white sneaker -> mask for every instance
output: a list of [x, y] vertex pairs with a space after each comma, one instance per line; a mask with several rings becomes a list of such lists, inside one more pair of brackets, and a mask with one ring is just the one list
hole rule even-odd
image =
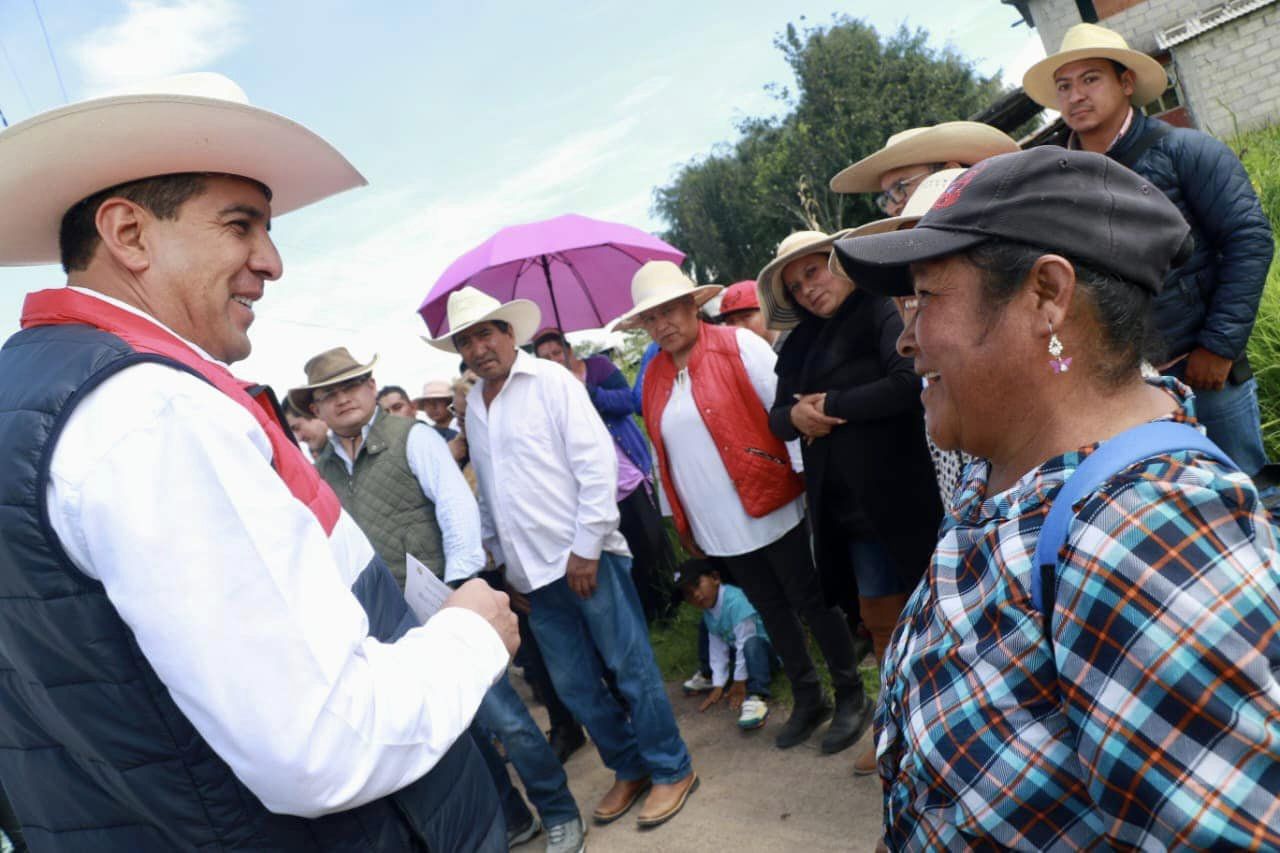
[[585, 839], [586, 830], [584, 822], [579, 818], [547, 828], [548, 838], [546, 848], [547, 853], [582, 853], [586, 850]]
[[685, 695], [689, 695], [709, 692], [714, 689], [715, 685], [710, 678], [705, 677], [700, 671], [695, 673], [692, 677], [684, 682], [682, 686]]
[[757, 729], [763, 726], [769, 713], [769, 709], [765, 700], [757, 695], [751, 695], [743, 703], [738, 721], [738, 726], [745, 730]]
[[531, 815], [531, 819], [527, 826], [519, 828], [509, 828], [507, 833], [508, 845], [508, 849], [524, 844], [536, 837], [542, 829], [542, 825], [538, 815]]

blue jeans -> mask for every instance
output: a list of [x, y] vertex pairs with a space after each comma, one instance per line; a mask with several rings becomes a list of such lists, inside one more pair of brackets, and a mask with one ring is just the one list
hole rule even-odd
[[1257, 474], [1268, 462], [1262, 438], [1256, 378], [1251, 377], [1237, 386], [1228, 384], [1218, 391], [1195, 390], [1194, 406], [1198, 420], [1206, 428], [1209, 438], [1222, 448], [1243, 472], [1252, 475]]
[[[747, 680], [746, 687], [748, 695], [756, 695], [767, 698], [771, 695], [769, 690], [773, 675], [777, 668], [777, 658], [768, 640], [760, 636], [755, 636], [748, 639], [744, 646], [747, 670]], [[708, 677], [712, 675], [710, 662], [709, 643], [709, 634], [704, 621], [700, 621], [698, 632], [698, 648], [701, 672]], [[736, 663], [736, 647], [730, 646], [729, 670], [732, 677]]]
[[[482, 732], [498, 737], [545, 826], [554, 826], [579, 818], [579, 811], [568, 786], [566, 773], [524, 704], [504, 674], [485, 695], [476, 714], [475, 724]], [[489, 744], [485, 743], [480, 747], [495, 774], [495, 781], [502, 799], [509, 826], [518, 827], [528, 821], [512, 822], [519, 812], [510, 801], [513, 790], [506, 769], [497, 758]], [[496, 758], [499, 762], [496, 769], [493, 763]]]
[[881, 597], [912, 592], [911, 588], [905, 584], [886, 548], [879, 541], [869, 540], [849, 540], [848, 545], [850, 559], [856, 580], [859, 596], [868, 598]]
[[[595, 593], [584, 600], [571, 591], [564, 577], [530, 593], [530, 623], [541, 649], [555, 688], [574, 716], [585, 725], [603, 760], [620, 780], [633, 780], [651, 777], [654, 783], [667, 784], [685, 778], [691, 770], [691, 758], [678, 730], [652, 650], [639, 599], [630, 575], [630, 559], [605, 552], [600, 556]], [[630, 718], [605, 687], [601, 662], [615, 675], [618, 687], [630, 706]]]

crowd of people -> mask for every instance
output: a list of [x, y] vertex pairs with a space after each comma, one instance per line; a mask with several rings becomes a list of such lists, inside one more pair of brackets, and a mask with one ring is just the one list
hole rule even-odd
[[[605, 355], [582, 358], [533, 303], [462, 287], [448, 296], [446, 329], [426, 343], [461, 360], [457, 377], [432, 377], [415, 398], [342, 346], [308, 358], [284, 400], [228, 371], [249, 353], [254, 304], [283, 268], [268, 229], [272, 218], [364, 182], [336, 150], [302, 126], [252, 106], [232, 82], [212, 74], [171, 81], [183, 90], [89, 100], [0, 132], [0, 197], [22, 217], [0, 216], [0, 264], [61, 262], [68, 285], [28, 295], [19, 332], [0, 349], [0, 507], [0, 765], [6, 833], [35, 850], [505, 850], [543, 835], [549, 853], [586, 850], [588, 826], [562, 765], [588, 738], [615, 781], [591, 806], [590, 821], [657, 828], [680, 813], [701, 784], [651, 647], [649, 629], [682, 601], [701, 611], [697, 671], [684, 685], [704, 711], [726, 701], [744, 732], [765, 726], [779, 671], [795, 700], [773, 743], [789, 750], [822, 731], [820, 753], [852, 752], [851, 772], [881, 779], [885, 849], [1280, 848], [1280, 567], [1273, 521], [1252, 479], [1267, 465], [1246, 346], [1273, 251], [1273, 236], [1238, 158], [1206, 133], [1163, 125], [1139, 109], [1164, 89], [1164, 70], [1108, 30], [1083, 23], [1023, 80], [1028, 95], [1059, 111], [1072, 132], [1067, 145], [1027, 149], [990, 126], [962, 121], [905, 130], [831, 179], [836, 192], [873, 193], [886, 218], [839, 234], [791, 233], [754, 281], [701, 286], [669, 260], [641, 265], [630, 282], [632, 305], [613, 325], [650, 338], [634, 383]], [[417, 563], [452, 589], [424, 622], [403, 595]], [[544, 734], [507, 676], [513, 657], [552, 721]], [[869, 651], [881, 665], [878, 702], [868, 696], [857, 668]], [[831, 676], [828, 696], [808, 638]]]

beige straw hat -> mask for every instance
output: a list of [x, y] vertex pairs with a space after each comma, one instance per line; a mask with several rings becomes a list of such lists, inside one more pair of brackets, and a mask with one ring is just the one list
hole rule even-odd
[[410, 402], [417, 408], [421, 410], [427, 400], [436, 399], [453, 399], [453, 389], [451, 383], [447, 380], [429, 380], [424, 384], [421, 394]]
[[378, 357], [376, 353], [367, 365], [359, 363], [345, 347], [337, 347], [323, 352], [309, 359], [304, 366], [307, 384], [290, 390], [287, 395], [290, 403], [300, 411], [310, 415], [310, 407], [315, 389], [338, 384], [371, 373]]
[[448, 330], [437, 338], [421, 338], [433, 347], [449, 353], [458, 353], [452, 339], [454, 335], [480, 323], [497, 320], [511, 324], [517, 347], [527, 343], [541, 322], [541, 311], [531, 300], [517, 299], [502, 304], [495, 298], [471, 286], [465, 286], [449, 294], [447, 305]]
[[788, 235], [777, 247], [775, 258], [763, 268], [757, 277], [757, 293], [767, 328], [778, 330], [790, 329], [798, 325], [804, 316], [786, 293], [781, 274], [786, 265], [798, 258], [811, 254], [828, 254], [832, 243], [837, 239], [846, 235], [846, 230], [832, 235], [817, 231], [799, 231]]
[[1156, 100], [1168, 87], [1168, 76], [1160, 63], [1144, 53], [1131, 49], [1119, 33], [1095, 24], [1081, 23], [1070, 28], [1064, 35], [1059, 51], [1034, 65], [1024, 73], [1022, 84], [1027, 95], [1040, 104], [1051, 109], [1057, 109], [1055, 73], [1066, 64], [1085, 59], [1103, 59], [1114, 60], [1134, 72], [1137, 82], [1130, 102], [1140, 106]]
[[279, 115], [250, 105], [244, 91], [227, 77], [212, 73], [193, 73], [153, 82], [129, 93], [91, 99], [47, 111], [0, 131], [0, 266], [58, 263], [60, 222], [71, 207], [94, 193], [123, 183], [155, 176], [190, 172], [235, 175], [255, 180], [270, 188], [272, 215], [278, 216], [366, 182], [362, 175], [331, 145], [305, 127]]
[[663, 260], [647, 262], [637, 270], [632, 279], [631, 292], [634, 307], [613, 321], [611, 325], [613, 329], [622, 330], [638, 328], [637, 318], [642, 314], [660, 305], [691, 295], [696, 305], [700, 307], [724, 289], [718, 285], [697, 285], [672, 262]]
[[955, 162], [967, 167], [989, 157], [1020, 150], [1017, 141], [1002, 131], [984, 123], [968, 121], [954, 121], [931, 126], [904, 130], [890, 137], [883, 148], [839, 172], [830, 182], [830, 189], [844, 193], [880, 192], [880, 177], [891, 170], [907, 166]]

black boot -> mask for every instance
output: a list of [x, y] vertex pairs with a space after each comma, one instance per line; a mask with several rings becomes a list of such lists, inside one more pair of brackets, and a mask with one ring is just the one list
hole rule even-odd
[[834, 754], [850, 747], [861, 737], [870, 721], [873, 708], [860, 684], [857, 689], [843, 696], [837, 696], [836, 707], [832, 721], [821, 743], [821, 752], [825, 754]]
[[774, 741], [778, 749], [787, 749], [803, 743], [832, 713], [832, 707], [824, 701], [820, 701], [816, 704], [797, 705]]
[[570, 726], [561, 726], [554, 728], [548, 732], [549, 745], [558, 758], [559, 762], [563, 765], [574, 752], [585, 744], [586, 739], [581, 727], [576, 724]]

